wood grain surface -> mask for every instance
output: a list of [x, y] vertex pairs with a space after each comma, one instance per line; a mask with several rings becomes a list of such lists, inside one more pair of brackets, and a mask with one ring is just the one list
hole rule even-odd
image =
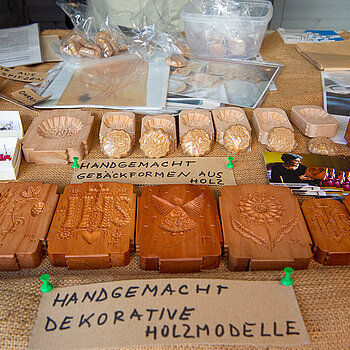
[[89, 153], [93, 134], [92, 126], [94, 118], [89, 111], [84, 111], [78, 110], [69, 109], [65, 110], [54, 110], [41, 112], [39, 116], [33, 120], [23, 139], [22, 144], [23, 153], [26, 161], [41, 164], [51, 163], [58, 164], [67, 164], [73, 161], [73, 157], [79, 157], [80, 160]]
[[133, 192], [133, 186], [129, 184], [120, 184], [115, 183], [86, 183], [75, 185], [67, 185], [64, 192], [59, 201], [47, 239], [48, 243], [48, 255], [53, 266], [67, 266], [71, 269], [94, 269], [125, 265], [129, 264], [130, 252], [134, 244], [134, 237], [136, 202], [136, 196]]
[[228, 267], [232, 270], [246, 270], [281, 269], [287, 266], [299, 269], [307, 268], [312, 255], [311, 248], [311, 241], [299, 204], [289, 188], [266, 185], [248, 185], [226, 186], [222, 187], [222, 197], [220, 197], [220, 208], [224, 239], [224, 246], [228, 256]]
[[314, 243], [313, 247], [314, 253], [314, 258], [318, 263], [326, 265], [350, 265], [350, 216], [347, 208], [350, 209], [350, 203], [349, 199], [345, 199], [346, 206], [338, 201], [331, 199], [307, 199], [301, 206], [308, 227]]
[[58, 200], [57, 189], [57, 185], [49, 184], [44, 184], [40, 182], [19, 182], [17, 183], [0, 183], [0, 190], [0, 270], [17, 270], [21, 268], [34, 268], [39, 266], [45, 247], [45, 240], [54, 211]]
[[136, 239], [136, 245], [139, 255], [140, 268], [147, 270], [159, 270], [163, 272], [194, 272], [217, 267], [220, 261], [222, 238], [220, 225], [216, 202], [209, 186], [195, 185], [163, 185], [151, 187], [143, 187], [138, 207]]

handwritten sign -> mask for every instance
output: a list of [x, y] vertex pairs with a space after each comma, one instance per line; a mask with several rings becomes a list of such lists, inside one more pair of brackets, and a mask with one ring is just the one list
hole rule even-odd
[[74, 171], [72, 176], [71, 183], [76, 184], [86, 182], [95, 182], [116, 181], [121, 183], [144, 184], [188, 184], [211, 185], [236, 185], [232, 169], [225, 167], [228, 162], [226, 157], [214, 157], [192, 158], [184, 158], [138, 159], [87, 159], [80, 162], [80, 168]]
[[33, 72], [29, 71], [10, 68], [5, 68], [7, 67], [0, 66], [0, 77], [6, 78], [8, 79], [26, 82], [44, 82], [47, 76], [47, 72]]
[[261, 282], [197, 279], [165, 279], [163, 280], [141, 280], [121, 281], [54, 289], [50, 294], [43, 295], [30, 341], [29, 349], [80, 349], [114, 347], [132, 347], [148, 345], [196, 344], [224, 344], [287, 345], [308, 344], [309, 339], [295, 296], [293, 287], [287, 287], [278, 282]]
[[32, 106], [47, 99], [52, 96], [51, 94], [45, 97], [43, 97], [37, 94], [31, 89], [29, 87], [25, 87], [21, 89], [11, 93], [11, 94], [15, 99], [28, 106]]

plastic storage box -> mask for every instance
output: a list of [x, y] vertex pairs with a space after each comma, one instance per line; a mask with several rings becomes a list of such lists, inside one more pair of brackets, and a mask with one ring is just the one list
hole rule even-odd
[[264, 37], [268, 22], [271, 20], [273, 9], [271, 2], [263, 0], [261, 1], [232, 1], [230, 8], [222, 10], [215, 6], [216, 1], [207, 1], [205, 9], [196, 8], [191, 1], [183, 10], [181, 16], [184, 23], [184, 28], [188, 44], [195, 55], [199, 56], [226, 59], [254, 58], [259, 52]]

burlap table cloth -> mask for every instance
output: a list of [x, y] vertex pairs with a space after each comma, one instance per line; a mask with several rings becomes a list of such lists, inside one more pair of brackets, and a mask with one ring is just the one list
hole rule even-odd
[[[66, 268], [52, 268], [46, 255], [39, 268], [23, 270], [16, 272], [0, 272], [0, 349], [23, 349], [27, 347], [41, 297], [39, 276], [43, 273], [50, 273], [53, 285], [59, 287], [109, 281], [131, 279], [174, 278], [220, 278], [238, 280], [278, 280], [284, 275], [282, 271], [234, 272], [228, 270], [226, 258], [222, 259], [219, 268], [201, 273], [172, 275], [144, 271], [139, 268], [137, 255], [133, 252], [129, 266], [93, 271], [70, 271]], [[294, 272], [294, 287], [304, 320], [311, 339], [311, 345], [296, 347], [286, 347], [282, 349], [350, 349], [350, 267], [324, 267], [312, 260], [309, 269]], [[277, 32], [265, 36], [261, 51], [263, 58], [267, 61], [282, 63], [284, 67], [276, 82], [279, 91], [270, 91], [261, 107], [277, 107], [283, 109], [290, 115], [292, 105], [309, 104], [323, 106], [322, 88], [320, 72], [296, 51], [295, 45], [285, 45]], [[265, 147], [258, 142], [253, 132], [252, 151], [234, 157], [234, 174], [238, 184], [267, 184], [267, 179], [263, 154]], [[70, 165], [41, 165], [29, 164], [22, 160], [17, 181], [40, 181], [57, 184], [61, 193], [70, 180], [73, 171]], [[104, 158], [99, 146], [98, 134], [101, 117], [107, 110], [91, 109], [91, 113], [95, 116], [93, 146], [88, 158]], [[36, 113], [0, 100], [1, 110], [20, 110], [24, 130], [27, 130]], [[10, 92], [22, 87], [23, 83], [0, 79], [0, 93], [10, 96]], [[215, 349], [257, 349], [252, 346], [178, 346], [179, 349], [192, 348]], [[307, 153], [307, 138], [295, 129], [298, 146], [294, 152]], [[209, 156], [229, 156], [222, 146], [216, 145]], [[37, 71], [46, 71], [54, 65], [50, 63], [30, 67]], [[130, 157], [141, 157], [142, 153], [137, 146]], [[349, 147], [341, 146], [341, 154], [350, 156]], [[137, 139], [140, 132], [140, 118], [138, 118], [137, 129]], [[246, 109], [247, 116], [251, 120], [252, 110]], [[220, 188], [213, 188], [214, 193], [219, 196]], [[350, 33], [343, 33], [344, 38], [350, 38]], [[181, 150], [171, 156], [181, 156]], [[167, 347], [154, 346], [154, 348], [175, 348]]]

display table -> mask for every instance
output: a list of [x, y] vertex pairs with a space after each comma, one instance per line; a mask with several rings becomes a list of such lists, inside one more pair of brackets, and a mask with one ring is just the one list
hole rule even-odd
[[[217, 278], [239, 280], [279, 280], [283, 275], [283, 271], [233, 272], [228, 270], [226, 258], [222, 258], [219, 268], [195, 274], [165, 274], [140, 270], [138, 258], [134, 252], [128, 266], [95, 271], [70, 271], [66, 268], [53, 268], [46, 255], [39, 267], [35, 269], [21, 270], [17, 272], [0, 272], [0, 349], [23, 349], [27, 347], [41, 297], [39, 276], [44, 273], [49, 273], [54, 286], [65, 286], [128, 279], [177, 278]], [[350, 267], [325, 267], [312, 261], [308, 269], [294, 272], [294, 287], [304, 320], [311, 339], [311, 345], [300, 347], [302, 349], [346, 349], [350, 343]], [[314, 105], [323, 106], [322, 86], [320, 72], [296, 51], [295, 45], [285, 45], [278, 33], [275, 32], [266, 36], [261, 51], [264, 60], [285, 64], [276, 82], [278, 91], [270, 91], [261, 107], [283, 108], [289, 116], [293, 105]], [[234, 172], [237, 184], [268, 184], [263, 155], [266, 148], [257, 141], [253, 132], [252, 151], [234, 157]], [[58, 185], [60, 194], [69, 182], [73, 171], [71, 165], [42, 165], [30, 164], [22, 160], [17, 181], [41, 181]], [[87, 158], [104, 158], [99, 146], [98, 136], [101, 117], [108, 110], [90, 109], [95, 118], [93, 143], [91, 151]], [[1, 110], [19, 110], [25, 132], [37, 113], [0, 100]], [[10, 96], [10, 92], [22, 87], [23, 83], [0, 79], [0, 89], [2, 94]], [[295, 129], [297, 144], [295, 153], [308, 153], [306, 146], [308, 138]], [[229, 155], [223, 147], [217, 144], [209, 155], [226, 157]], [[52, 62], [30, 68], [37, 71], [46, 71], [52, 67]], [[350, 148], [340, 145], [340, 154], [350, 156]], [[140, 150], [137, 146], [130, 157], [143, 157]], [[140, 118], [137, 118], [136, 140], [140, 133]], [[247, 116], [251, 120], [253, 110], [245, 109]], [[220, 188], [213, 188], [215, 195], [220, 196]], [[180, 150], [170, 156], [178, 157], [182, 155]], [[345, 33], [344, 37], [350, 39], [350, 33]], [[300, 203], [305, 198], [299, 197]], [[135, 191], [139, 195], [139, 187]], [[228, 347], [215, 346], [223, 349]], [[233, 346], [229, 348], [243, 348]]]

